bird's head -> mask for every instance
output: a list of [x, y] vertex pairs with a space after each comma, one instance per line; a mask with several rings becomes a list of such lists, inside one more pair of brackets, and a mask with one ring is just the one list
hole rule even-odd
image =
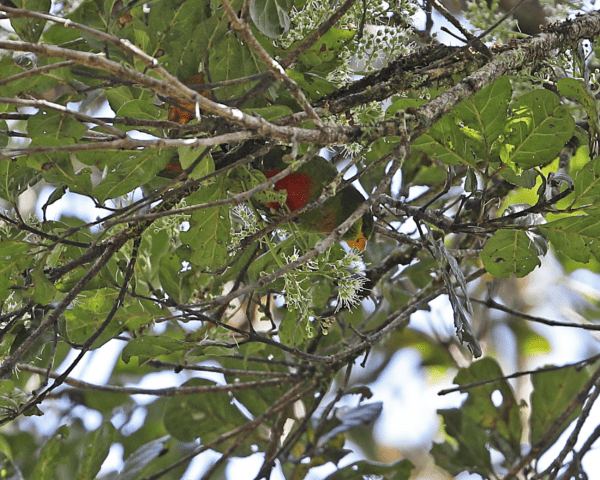
[[362, 217], [358, 219], [346, 233], [343, 238], [349, 246], [351, 248], [356, 248], [361, 252], [365, 250], [368, 239], [371, 237], [374, 229], [374, 220], [371, 212], [366, 212]]

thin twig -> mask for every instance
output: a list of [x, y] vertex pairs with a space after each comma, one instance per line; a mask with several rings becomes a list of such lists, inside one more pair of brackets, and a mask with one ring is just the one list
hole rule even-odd
[[124, 139], [127, 137], [126, 133], [109, 125], [102, 121], [78, 111], [69, 109], [61, 105], [42, 99], [30, 100], [19, 98], [0, 97], [0, 103], [10, 104], [41, 109], [48, 109], [57, 111], [71, 116], [83, 122], [94, 123], [106, 130], [109, 133], [119, 138]]
[[281, 65], [271, 57], [254, 36], [247, 23], [240, 21], [235, 12], [227, 0], [220, 0], [233, 27], [245, 41], [249, 47], [257, 54], [260, 59], [274, 76], [287, 87], [292, 95], [307, 114], [309, 118], [313, 120], [317, 127], [324, 127], [323, 123], [310, 104], [299, 87], [289, 76]]
[[156, 480], [179, 466], [188, 462], [198, 455], [245, 431], [254, 429], [264, 421], [280, 411], [285, 409], [296, 401], [300, 399], [304, 398], [315, 390], [315, 386], [311, 385], [303, 389], [303, 384], [298, 384], [293, 386], [290, 390], [286, 392], [270, 407], [262, 414], [245, 424], [218, 436], [215, 440], [203, 445], [194, 451], [178, 460], [164, 469], [142, 480]]
[[568, 322], [563, 322], [530, 315], [505, 306], [498, 303], [491, 298], [486, 300], [474, 299], [472, 297], [471, 301], [482, 304], [490, 308], [498, 310], [523, 319], [551, 326], [555, 326], [577, 328], [585, 330], [598, 331], [600, 330], [600, 325], [585, 324]]
[[543, 436], [533, 445], [528, 454], [522, 456], [516, 464], [511, 467], [508, 473], [503, 480], [517, 480], [517, 474], [534, 460], [538, 458], [551, 446], [550, 442], [554, 441], [557, 433], [571, 417], [577, 408], [584, 403], [588, 396], [590, 389], [597, 383], [600, 378], [600, 367], [598, 367], [584, 386], [571, 401], [564, 410], [553, 422], [547, 429]]
[[352, 140], [356, 134], [356, 128], [342, 126], [334, 127], [328, 126], [318, 129], [309, 129], [293, 127], [280, 127], [261, 118], [243, 112], [237, 108], [214, 102], [184, 85], [171, 75], [167, 74], [169, 81], [162, 81], [151, 76], [126, 67], [116, 62], [104, 58], [96, 54], [76, 51], [40, 43], [35, 44], [17, 41], [0, 40], [0, 48], [13, 51], [26, 51], [44, 56], [64, 58], [92, 68], [101, 69], [118, 76], [122, 76], [134, 81], [158, 94], [177, 99], [184, 103], [197, 105], [202, 111], [213, 113], [234, 125], [238, 125], [251, 131], [257, 136], [266, 136], [287, 143], [291, 143], [296, 140], [300, 142], [323, 144], [338, 143], [345, 143]]
[[82, 151], [127, 150], [138, 151], [141, 149], [156, 149], [172, 147], [188, 147], [192, 148], [209, 147], [229, 143], [229, 142], [236, 143], [252, 137], [252, 133], [248, 131], [244, 132], [229, 133], [209, 138], [173, 139], [140, 139], [132, 138], [126, 135], [119, 139], [100, 142], [86, 143], [70, 145], [56, 146], [22, 147], [2, 148], [0, 151], [6, 153], [0, 156], [1, 160], [40, 153], [53, 152], [65, 152], [72, 153]]
[[[358, 0], [346, 0], [335, 12], [304, 40], [295, 49], [279, 62], [280, 65], [284, 70], [290, 66], [313, 45], [328, 31], [335, 25], [352, 6]], [[243, 97], [234, 103], [237, 105], [243, 105], [248, 99], [256, 98], [264, 93], [272, 84], [274, 80], [272, 76], [265, 79], [254, 87]], [[325, 142], [328, 143], [337, 143], [335, 142]]]
[[57, 69], [66, 67], [71, 66], [76, 63], [72, 61], [64, 61], [32, 68], [6, 78], [0, 79], [0, 86], [5, 85], [14, 81], [22, 80], [22, 79], [48, 72], [53, 69]]
[[[38, 338], [51, 326], [57, 321], [59, 317], [73, 301], [85, 287], [107, 263], [115, 252], [119, 250], [128, 239], [125, 235], [121, 235], [118, 238], [112, 239], [93, 265], [67, 294], [63, 299], [40, 324], [35, 330], [30, 333], [27, 337], [0, 365], [0, 378], [8, 378], [19, 359], [27, 352]], [[2, 425], [13, 418], [7, 418], [0, 422]]]
[[159, 63], [156, 59], [148, 55], [126, 39], [120, 38], [73, 21], [72, 20], [59, 17], [46, 13], [9, 7], [0, 5], [0, 12], [4, 17], [11, 18], [33, 18], [48, 21], [59, 24], [67, 28], [79, 30], [113, 44], [124, 51], [133, 55], [144, 62], [146, 66], [155, 70], [166, 79], [173, 78]]
[[[51, 372], [48, 377], [55, 379], [59, 379], [64, 376], [60, 382], [81, 390], [99, 391], [131, 395], [149, 395], [163, 397], [169, 397], [185, 395], [195, 395], [219, 392], [231, 392], [281, 386], [298, 380], [298, 376], [291, 374], [272, 372], [262, 372], [228, 371], [228, 369], [222, 369], [213, 371], [227, 375], [262, 376], [270, 376], [275, 377], [262, 380], [235, 383], [223, 385], [184, 386], [153, 389], [149, 388], [127, 387], [115, 385], [98, 385], [75, 379], [59, 374]], [[36, 367], [26, 364], [17, 364], [17, 369], [44, 376], [47, 372], [47, 369]], [[204, 369], [198, 369], [198, 371], [212, 371]]]
[[512, 374], [502, 376], [471, 383], [447, 389], [440, 390], [437, 394], [441, 396], [456, 392], [464, 392], [473, 388], [488, 384], [520, 377], [528, 375], [532, 375], [545, 372], [556, 371], [569, 368], [574, 368], [578, 370], [594, 363], [600, 359], [600, 353], [584, 360], [557, 366], [542, 367], [537, 369], [516, 372]]

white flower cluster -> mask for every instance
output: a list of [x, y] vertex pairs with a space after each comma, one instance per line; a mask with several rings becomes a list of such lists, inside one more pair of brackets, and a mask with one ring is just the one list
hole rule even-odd
[[[361, 274], [366, 267], [358, 251], [352, 248], [343, 258], [332, 262], [328, 260], [329, 252], [322, 257], [322, 261], [312, 260], [283, 275], [285, 286], [282, 293], [289, 309], [299, 311], [301, 319], [306, 325], [309, 337], [312, 336], [311, 321], [316, 318], [311, 309], [311, 289], [314, 283], [310, 278], [316, 275], [326, 277], [338, 286], [338, 292], [336, 312], [343, 308], [350, 310], [360, 304], [361, 299], [360, 293], [368, 279]], [[289, 264], [301, 257], [299, 253], [296, 247], [291, 255], [282, 254], [283, 259]], [[318, 319], [325, 334], [332, 321], [328, 319]]]
[[[299, 310], [302, 321], [306, 322], [306, 328], [308, 332], [308, 336], [312, 337], [312, 329], [310, 325], [311, 310], [309, 309], [310, 289], [312, 283], [309, 275], [319, 268], [314, 260], [310, 260], [291, 271], [286, 273], [283, 277], [285, 285], [282, 293], [290, 310]], [[292, 255], [281, 254], [287, 264], [294, 262], [300, 258], [300, 254], [295, 246]]]
[[[504, 17], [505, 12], [503, 12], [499, 5], [499, 0], [493, 0], [489, 3], [485, 2], [480, 2], [476, 0], [467, 0], [467, 9], [464, 10], [465, 17], [476, 30], [485, 31], [491, 25], [495, 23]], [[507, 43], [517, 30], [517, 22], [513, 17], [509, 17], [502, 22], [500, 26], [491, 32], [490, 36], [486, 36], [485, 41], [491, 40], [498, 43]]]
[[246, 203], [232, 207], [231, 211], [233, 215], [239, 219], [238, 225], [239, 229], [234, 228], [233, 223], [230, 232], [231, 251], [230, 255], [234, 255], [236, 249], [244, 238], [253, 234], [260, 230], [260, 227], [256, 215]]
[[[336, 312], [343, 308], [350, 310], [360, 304], [361, 299], [360, 294], [364, 289], [367, 278], [362, 274], [366, 267], [357, 249], [349, 250], [340, 260], [330, 260], [331, 249], [317, 259], [309, 260], [283, 275], [284, 287], [281, 293], [289, 310], [298, 311], [301, 321], [305, 324], [308, 337], [312, 336], [312, 323], [317, 320], [325, 334], [332, 323], [332, 318], [318, 318], [314, 313], [311, 299], [313, 295], [317, 277], [324, 278], [338, 287]], [[232, 208], [231, 212], [236, 221], [231, 223], [236, 227], [231, 229], [231, 255], [235, 254], [234, 250], [244, 238], [257, 232], [260, 228], [259, 221], [254, 211], [247, 204], [241, 204]], [[291, 254], [280, 253], [279, 267], [296, 261], [301, 257], [301, 253], [295, 246]]]
[[337, 282], [338, 284], [338, 294], [336, 312], [343, 308], [350, 310], [360, 303], [360, 293], [364, 288], [367, 278], [360, 274], [366, 267], [357, 250], [352, 249], [341, 259], [336, 262], [334, 269], [338, 274]]
[[344, 144], [343, 147], [343, 155], [346, 157], [353, 158], [360, 154], [363, 150], [363, 145], [359, 143], [353, 142], [352, 143]]
[[[175, 214], [158, 218], [153, 222], [152, 227], [155, 234], [162, 230], [166, 230], [170, 237], [177, 236], [181, 230], [182, 225], [189, 220], [189, 215], [185, 214]], [[183, 208], [187, 206], [185, 199], [183, 199], [173, 208], [175, 209]]]
[[[377, 67], [373, 65], [374, 60], [385, 63], [392, 57], [408, 53], [415, 48], [409, 37], [413, 30], [399, 24], [410, 25], [412, 17], [417, 10], [416, 0], [398, 0], [394, 2], [379, 0], [367, 0], [355, 4], [342, 18], [336, 27], [345, 30], [359, 33], [359, 25], [363, 26], [362, 31], [355, 37], [357, 41], [348, 43], [340, 52], [341, 66], [332, 71], [327, 78], [331, 82], [340, 85], [348, 82], [351, 78], [350, 59], [362, 66], [357, 69], [363, 71]], [[277, 40], [277, 46], [283, 49], [288, 49], [295, 43], [302, 41], [320, 25], [333, 11], [329, 3], [315, 0], [310, 0], [300, 9], [293, 8], [289, 13], [291, 28]], [[403, 21], [389, 21], [393, 15], [403, 17]]]
[[385, 65], [390, 61], [402, 55], [406, 55], [414, 51], [416, 44], [410, 38], [411, 31], [407, 29], [394, 26], [372, 25], [364, 32], [362, 39], [358, 42], [353, 61], [353, 70], [360, 72], [370, 72]]
[[289, 12], [291, 23], [294, 26], [283, 35], [277, 39], [278, 46], [284, 49], [289, 48], [293, 43], [302, 41], [325, 19], [329, 9], [328, 3], [319, 1], [313, 0], [307, 2], [301, 10], [294, 8]]

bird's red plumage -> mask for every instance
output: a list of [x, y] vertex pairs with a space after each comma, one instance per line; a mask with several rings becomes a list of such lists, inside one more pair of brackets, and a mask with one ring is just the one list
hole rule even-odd
[[[308, 175], [300, 173], [292, 173], [276, 182], [274, 186], [275, 190], [283, 190], [287, 191], [286, 205], [292, 212], [302, 207], [310, 200], [314, 182]], [[277, 170], [270, 170], [265, 172], [265, 177], [270, 178], [280, 172]], [[270, 202], [265, 205], [270, 208], [280, 208], [279, 202]]]

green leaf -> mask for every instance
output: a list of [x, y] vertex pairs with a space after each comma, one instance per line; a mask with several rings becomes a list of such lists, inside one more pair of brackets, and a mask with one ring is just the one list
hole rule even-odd
[[548, 354], [551, 350], [550, 342], [541, 335], [534, 331], [529, 324], [520, 321], [516, 318], [508, 324], [509, 327], [513, 333], [517, 342], [519, 350], [529, 357]]
[[531, 378], [533, 386], [530, 403], [531, 407], [530, 426], [530, 441], [533, 446], [545, 435], [550, 434], [548, 440], [545, 444], [546, 448], [550, 446], [579, 414], [581, 407], [576, 408], [567, 421], [551, 432], [549, 430], [557, 418], [564, 412], [566, 407], [583, 387], [589, 378], [589, 372], [585, 369], [567, 368], [563, 369], [532, 373]]
[[600, 157], [598, 157], [582, 167], [575, 176], [573, 198], [570, 207], [580, 207], [586, 205], [595, 205], [597, 202], [600, 195]]
[[[432, 343], [426, 334], [409, 328], [400, 331], [395, 331], [391, 333], [385, 344], [386, 351], [394, 352], [404, 348], [411, 348], [419, 351], [421, 358], [421, 365], [428, 367], [436, 367], [436, 369], [447, 368], [452, 366], [452, 358], [445, 347]], [[405, 295], [407, 299], [393, 304], [403, 307], [411, 296]], [[386, 294], [386, 299], [390, 297]]]
[[583, 80], [574, 78], [562, 78], [558, 80], [557, 85], [558, 92], [562, 95], [570, 99], [575, 99], [583, 108], [586, 114], [589, 127], [589, 134], [591, 139], [597, 141], [599, 133], [597, 102], [595, 98], [586, 86]]
[[[71, 341], [80, 344], [84, 343], [91, 335], [95, 333], [102, 324], [113, 307], [118, 295], [117, 289], [109, 290], [105, 288], [100, 290], [82, 292], [74, 303], [72, 309], [65, 311], [66, 327], [66, 333]], [[157, 307], [155, 303], [144, 300], [136, 299], [126, 303], [119, 309], [103, 332], [92, 345], [92, 349], [98, 348], [109, 340], [121, 333], [128, 330], [135, 330], [144, 325], [151, 323], [154, 318], [160, 316], [163, 312]]]
[[91, 480], [95, 479], [104, 461], [108, 455], [116, 430], [110, 422], [104, 422], [98, 429], [88, 434], [82, 443], [83, 443], [84, 450], [79, 462], [76, 480]]
[[[12, 452], [9, 444], [4, 436], [0, 436], [0, 464], [2, 468], [6, 468], [7, 461], [12, 463], [13, 457]], [[13, 477], [9, 475], [5, 478], [17, 478], [17, 475]]]
[[[259, 60], [255, 53], [245, 44], [240, 43], [238, 38], [233, 31], [229, 31], [220, 41], [210, 53], [209, 61], [211, 66], [211, 75], [214, 81], [222, 81], [231, 80], [259, 73], [264, 69], [263, 64]], [[250, 82], [243, 82], [236, 85], [227, 86], [219, 89], [219, 99], [224, 100], [234, 98], [242, 95], [250, 89], [254, 84]], [[259, 106], [266, 106], [265, 102], [261, 101]]]
[[[227, 180], [228, 184], [227, 188], [230, 193], [241, 193], [251, 189], [266, 181], [266, 177], [263, 172], [255, 169], [249, 169], [245, 166], [241, 166], [229, 172]], [[284, 190], [278, 191], [272, 188], [256, 192], [252, 198], [263, 204], [274, 203], [284, 204], [287, 196], [287, 191]]]
[[[189, 168], [197, 159], [204, 149], [195, 148], [186, 146], [177, 148], [180, 163], [183, 169]], [[194, 179], [199, 179], [213, 172], [215, 168], [213, 158], [209, 155], [205, 155], [200, 161], [191, 174], [190, 177]]]
[[53, 110], [40, 110], [35, 115], [31, 116], [27, 124], [27, 131], [30, 137], [35, 140], [35, 145], [46, 145], [45, 141], [45, 137], [49, 137], [53, 139], [62, 139], [70, 144], [79, 139], [83, 136], [87, 129], [85, 125], [66, 113]]
[[116, 112], [121, 108], [121, 106], [128, 102], [139, 98], [142, 94], [141, 89], [125, 86], [119, 86], [106, 90], [105, 94], [108, 102], [112, 110]]
[[[289, 388], [285, 385], [276, 386], [236, 391], [233, 396], [253, 415], [257, 416], [262, 414], [282, 396]], [[244, 370], [249, 370], [261, 372], [285, 372], [285, 368], [277, 364], [273, 364], [253, 362], [245, 362], [243, 366]], [[256, 377], [237, 374], [225, 376], [227, 383], [231, 384], [257, 380]], [[270, 358], [283, 360], [280, 350], [270, 347], [265, 347], [257, 353], [264, 357], [270, 356]], [[219, 361], [226, 368], [239, 369], [239, 361], [225, 358]], [[240, 354], [252, 355], [253, 352], [248, 353], [248, 347], [240, 349]]]
[[106, 151], [85, 151], [81, 152], [77, 152], [77, 160], [82, 163], [89, 166], [94, 166], [101, 170], [107, 169], [109, 171], [126, 161], [132, 157], [132, 152], [126, 151], [111, 151], [108, 155]]
[[[106, 15], [103, 15], [103, 4], [102, 0], [85, 0], [69, 17], [70, 19], [81, 24], [104, 31], [108, 30], [108, 25], [106, 21]], [[82, 32], [79, 32], [79, 37], [83, 37], [87, 44], [82, 49], [96, 48], [97, 50], [101, 50], [104, 42], [100, 39], [88, 33], [84, 35]]]
[[156, 284], [159, 274], [161, 260], [166, 256], [172, 253], [175, 249], [174, 240], [174, 236], [178, 234], [176, 227], [172, 229], [170, 225], [168, 228], [153, 229], [152, 234], [143, 235], [139, 251], [141, 255], [147, 258], [147, 268], [139, 271], [137, 281], [144, 281], [151, 285]]
[[[136, 87], [122, 86], [111, 89], [108, 89], [105, 94], [112, 109], [116, 112], [119, 117], [135, 117], [143, 119], [155, 120], [164, 114], [154, 105], [156, 98], [154, 94], [146, 89]], [[123, 131], [138, 130], [151, 134], [156, 134], [151, 129], [130, 125], [114, 125]]]
[[47, 208], [55, 203], [64, 197], [67, 192], [67, 188], [66, 185], [60, 185], [59, 187], [55, 188], [46, 201], [42, 207], [42, 211], [45, 219], [46, 215]]
[[523, 171], [518, 175], [509, 164], [500, 173], [501, 176], [509, 182], [520, 187], [528, 189], [532, 189], [536, 184], [537, 179], [539, 175], [536, 169], [533, 168]]
[[290, 29], [290, 19], [288, 12], [293, 4], [293, 0], [253, 0], [250, 4], [250, 15], [252, 20], [261, 33], [270, 38], [276, 38]]
[[450, 116], [446, 116], [427, 130], [428, 131], [414, 141], [411, 148], [421, 151], [430, 157], [436, 158], [448, 165], [458, 165], [462, 164], [466, 165], [475, 166], [476, 161], [470, 149], [466, 148], [468, 143], [463, 133], [456, 124], [454, 119]]
[[[503, 449], [503, 454], [517, 458], [520, 454], [521, 427], [519, 407], [511, 387], [506, 380], [499, 380], [469, 390], [467, 399], [461, 407], [462, 413], [472, 419], [481, 429], [494, 432], [496, 441], [501, 437], [504, 441], [500, 446], [508, 445], [512, 452], [507, 452]], [[503, 377], [503, 373], [495, 360], [487, 357], [472, 364], [469, 368], [460, 369], [454, 380], [456, 385], [465, 385], [485, 380]], [[494, 393], [498, 397], [493, 399]]]
[[300, 56], [298, 60], [298, 64], [295, 70], [302, 72], [307, 72], [319, 75], [324, 77], [342, 60], [338, 57], [342, 47], [354, 37], [355, 32], [349, 30], [337, 28], [331, 28], [313, 45], [309, 48], [307, 52]]
[[28, 186], [37, 184], [41, 178], [41, 173], [28, 167], [27, 163], [28, 157], [18, 157], [10, 161], [0, 162], [0, 197], [8, 201], [12, 201], [17, 202], [20, 194], [27, 190]]
[[[28, 395], [15, 385], [14, 381], [10, 380], [0, 380], [0, 408], [5, 411], [16, 410], [20, 407]], [[6, 445], [2, 442], [0, 450], [5, 453], [8, 458], [13, 459], [15, 453], [10, 447], [10, 445]], [[0, 437], [3, 441], [4, 441], [4, 437]]]
[[167, 355], [176, 352], [186, 351], [195, 347], [195, 345], [166, 336], [144, 336], [135, 338], [128, 342], [121, 355], [122, 360], [128, 364], [132, 356], [138, 357], [139, 366], [145, 364], [148, 360]]
[[[131, 24], [124, 25], [119, 22], [122, 15], [118, 9], [119, 4], [126, 3], [113, 0], [85, 0], [70, 16], [71, 19], [79, 23], [116, 36], [133, 41], [133, 29]], [[88, 47], [88, 51], [103, 51], [113, 60], [122, 60], [128, 63], [133, 63], [132, 55], [128, 52], [112, 44], [112, 42], [107, 42], [90, 32], [85, 31], [79, 31], [79, 36], [84, 39]], [[135, 16], [133, 19], [138, 26], [140, 23]], [[85, 47], [81, 46], [79, 48], [85, 49]], [[141, 8], [136, 9], [140, 12]]]
[[316, 100], [326, 95], [333, 93], [336, 89], [335, 85], [324, 78], [318, 75], [309, 72], [301, 73], [294, 70], [286, 70], [290, 78], [294, 80], [307, 96], [311, 100]]
[[[170, 398], [165, 407], [165, 412], [163, 420], [166, 429], [173, 436], [183, 442], [190, 442], [200, 438], [203, 443], [209, 443], [221, 434], [246, 423], [247, 419], [231, 402], [229, 395], [225, 392], [203, 393], [205, 394], [186, 395]], [[182, 385], [188, 387], [201, 386], [216, 386], [214, 382], [198, 378], [193, 378]], [[216, 448], [221, 452], [231, 442], [224, 442]]]
[[561, 104], [557, 95], [547, 90], [535, 90], [521, 96], [511, 107], [512, 116], [506, 121], [504, 142], [499, 147], [499, 154], [504, 163], [511, 162], [524, 169], [546, 164], [553, 160], [573, 134], [574, 128], [574, 120], [567, 107]]
[[493, 145], [501, 134], [505, 123], [508, 104], [511, 98], [512, 89], [508, 76], [503, 76], [497, 81], [480, 91], [476, 96], [461, 103], [453, 110], [453, 115], [465, 126], [461, 128], [464, 134], [467, 130], [474, 141], [470, 142], [471, 147], [480, 152], [479, 160], [485, 160], [492, 150]]
[[166, 440], [166, 436], [155, 440], [143, 445], [128, 457], [124, 464], [123, 468], [115, 480], [133, 480], [138, 479], [141, 471], [145, 468], [165, 450], [164, 444]]
[[[15, 18], [11, 20], [11, 24], [15, 31], [24, 42], [37, 43], [43, 31], [46, 22], [45, 20], [30, 18]], [[49, 13], [52, 4], [51, 0], [14, 0], [18, 7], [27, 10], [45, 13]]]
[[[76, 285], [76, 283], [88, 272], [88, 268], [83, 267], [76, 268], [67, 273], [55, 282], [54, 285], [59, 292], [67, 292]], [[99, 273], [84, 286], [82, 290], [94, 290], [104, 288], [109, 288], [114, 287], [114, 281], [110, 272], [108, 269], [102, 269]]]
[[457, 458], [456, 450], [448, 441], [441, 443], [435, 443], [434, 442], [430, 452], [434, 459], [436, 465], [442, 468], [452, 475], [456, 476], [464, 470], [465, 466], [460, 462], [460, 458]]
[[[22, 95], [39, 95], [43, 98], [46, 93], [73, 80], [71, 73], [69, 68], [63, 68], [53, 69], [48, 72], [25, 76], [18, 79], [14, 79], [15, 75], [22, 74], [35, 67], [39, 67], [53, 64], [61, 60], [56, 58], [37, 57], [29, 52], [24, 54], [4, 55], [0, 60], [0, 71], [2, 71], [2, 80], [9, 82], [3, 84], [0, 91], [4, 97], [14, 97]], [[9, 104], [0, 104], [0, 111], [5, 112], [15, 112], [16, 106]], [[71, 97], [72, 101], [78, 100], [78, 94]], [[22, 126], [18, 129], [23, 129], [27, 127]], [[21, 125], [25, 125], [25, 120]]]
[[288, 255], [292, 255], [295, 242], [295, 240], [292, 235], [280, 243], [278, 246], [277, 252], [270, 250], [259, 256], [255, 261], [251, 263], [248, 272], [249, 279], [253, 282], [258, 280], [261, 275], [271, 273], [279, 267], [278, 260], [278, 254], [284, 253]]
[[[3, 136], [0, 136], [0, 147], [5, 148], [8, 144], [9, 137], [6, 135], [1, 135]], [[3, 120], [0, 120], [0, 130], [7, 131], [9, 130], [7, 123]]]
[[538, 251], [535, 244], [524, 231], [516, 230], [500, 230], [495, 233], [486, 243], [480, 256], [486, 270], [491, 274], [499, 278], [507, 278], [513, 275], [519, 278], [523, 277], [531, 272], [535, 267], [540, 265], [541, 263], [538, 257]]
[[420, 261], [413, 264], [407, 267], [403, 270], [403, 275], [407, 276], [415, 287], [420, 289], [424, 288], [431, 283], [433, 277], [437, 272], [437, 261], [431, 256], [429, 255], [424, 258], [421, 258]]
[[95, 291], [83, 292], [77, 297], [77, 302], [74, 302], [72, 309], [65, 311], [66, 327], [66, 332], [70, 340], [76, 343], [83, 343], [96, 331], [112, 308], [114, 302], [118, 294], [117, 290], [100, 289]]
[[426, 100], [421, 99], [417, 99], [407, 98], [399, 96], [393, 96], [391, 105], [385, 110], [385, 118], [393, 118], [400, 111], [402, 115], [405, 110], [411, 108], [413, 109], [425, 104]]
[[49, 281], [43, 271], [45, 266], [45, 262], [39, 262], [38, 266], [31, 272], [32, 279], [34, 284], [34, 288], [32, 298], [35, 302], [41, 305], [46, 305], [52, 301], [57, 292], [55, 287], [52, 282]]
[[600, 218], [595, 216], [573, 216], [553, 221], [539, 226], [539, 230], [551, 242], [555, 249], [572, 259], [579, 262], [586, 263], [594, 256], [600, 259]]
[[354, 480], [360, 478], [384, 478], [387, 480], [407, 480], [411, 478], [411, 472], [415, 467], [410, 461], [405, 459], [390, 465], [377, 464], [366, 460], [355, 462], [340, 469], [326, 477], [326, 480]]
[[[41, 94], [64, 82], [57, 78], [68, 76], [67, 69], [60, 69], [58, 70], [52, 70], [52, 75], [48, 74], [42, 74], [24, 77], [9, 82], [2, 85], [1, 94], [5, 97], [15, 97], [20, 95]], [[0, 68], [3, 80], [8, 79], [16, 75], [24, 73], [34, 67], [53, 63], [59, 59], [47, 59], [43, 57], [36, 57], [31, 54], [15, 54], [14, 56], [4, 55], [0, 60]], [[3, 112], [15, 111], [15, 106], [8, 104], [0, 104], [0, 110]]]
[[10, 287], [16, 284], [19, 276], [25, 265], [29, 264], [33, 259], [25, 254], [30, 250], [31, 246], [24, 242], [17, 240], [10, 240], [0, 237], [0, 300], [4, 301], [11, 293]]
[[159, 265], [158, 274], [159, 280], [164, 291], [175, 301], [179, 303], [187, 303], [192, 292], [192, 286], [189, 282], [196, 276], [192, 270], [182, 271], [182, 263], [180, 258], [175, 254], [171, 254], [162, 258]]
[[[152, 4], [148, 18], [147, 34], [150, 41], [148, 45], [148, 53], [155, 55], [160, 52], [160, 61], [168, 71], [181, 79], [187, 78], [197, 73], [206, 52], [218, 45], [228, 30], [228, 20], [224, 10], [215, 8], [213, 13], [209, 2], [198, 3], [194, 2], [179, 2], [175, 0], [167, 0]], [[232, 2], [232, 7], [237, 10], [240, 6], [239, 2]]]
[[[198, 210], [193, 213], [190, 222], [190, 229], [180, 235], [181, 241], [189, 245], [192, 251], [191, 262], [201, 269], [215, 270], [227, 263], [227, 247], [229, 235], [229, 212], [227, 206], [217, 206]], [[212, 202], [224, 198], [226, 194], [223, 187], [223, 181], [220, 177], [217, 182], [211, 186], [204, 187], [188, 198], [189, 202], [194, 205]]]
[[309, 329], [314, 330], [315, 326], [310, 323], [308, 318], [302, 319], [299, 310], [295, 309], [293, 310], [288, 307], [286, 310], [278, 331], [282, 344], [290, 346], [297, 346], [305, 344], [309, 337]]
[[67, 28], [61, 24], [52, 23], [44, 29], [42, 42], [54, 45], [60, 45], [69, 42], [73, 45], [79, 41], [80, 44], [84, 43], [78, 30], [79, 29]]
[[259, 116], [264, 119], [268, 121], [273, 121], [292, 114], [293, 112], [289, 107], [282, 105], [273, 105], [273, 106], [262, 108], [257, 108], [243, 109], [244, 112], [255, 116]]
[[117, 117], [131, 117], [141, 119], [154, 120], [160, 117], [160, 113], [159, 109], [145, 98], [135, 99], [126, 102], [120, 107], [117, 113]]
[[45, 444], [40, 451], [33, 474], [30, 478], [32, 480], [49, 480], [53, 478], [56, 466], [60, 464], [63, 459], [58, 453], [61, 446], [68, 436], [69, 434], [69, 428], [63, 425], [58, 430]]
[[153, 149], [143, 150], [136, 154], [129, 156], [129, 158], [117, 166], [107, 174], [94, 190], [94, 195], [100, 202], [126, 194], [130, 192], [154, 178], [164, 167], [172, 157], [174, 152], [174, 148], [164, 148], [159, 150]]
[[[72, 192], [92, 197], [91, 196], [92, 188], [91, 175], [91, 170], [84, 168], [80, 172], [75, 173], [70, 155], [66, 152], [50, 152], [52, 151], [30, 155], [27, 159], [28, 166], [34, 169], [41, 171], [42, 176], [48, 183], [55, 184], [64, 184]], [[55, 139], [47, 136], [46, 145], [52, 144], [58, 147], [66, 143], [61, 139]]]
[[492, 469], [489, 447], [490, 436], [485, 430], [480, 428], [471, 417], [467, 416], [459, 408], [438, 410], [438, 414], [442, 416], [446, 434], [454, 439], [458, 446], [457, 450], [448, 444], [434, 445], [431, 451], [436, 463], [455, 475], [464, 471], [472, 473], [478, 473], [488, 479]]

